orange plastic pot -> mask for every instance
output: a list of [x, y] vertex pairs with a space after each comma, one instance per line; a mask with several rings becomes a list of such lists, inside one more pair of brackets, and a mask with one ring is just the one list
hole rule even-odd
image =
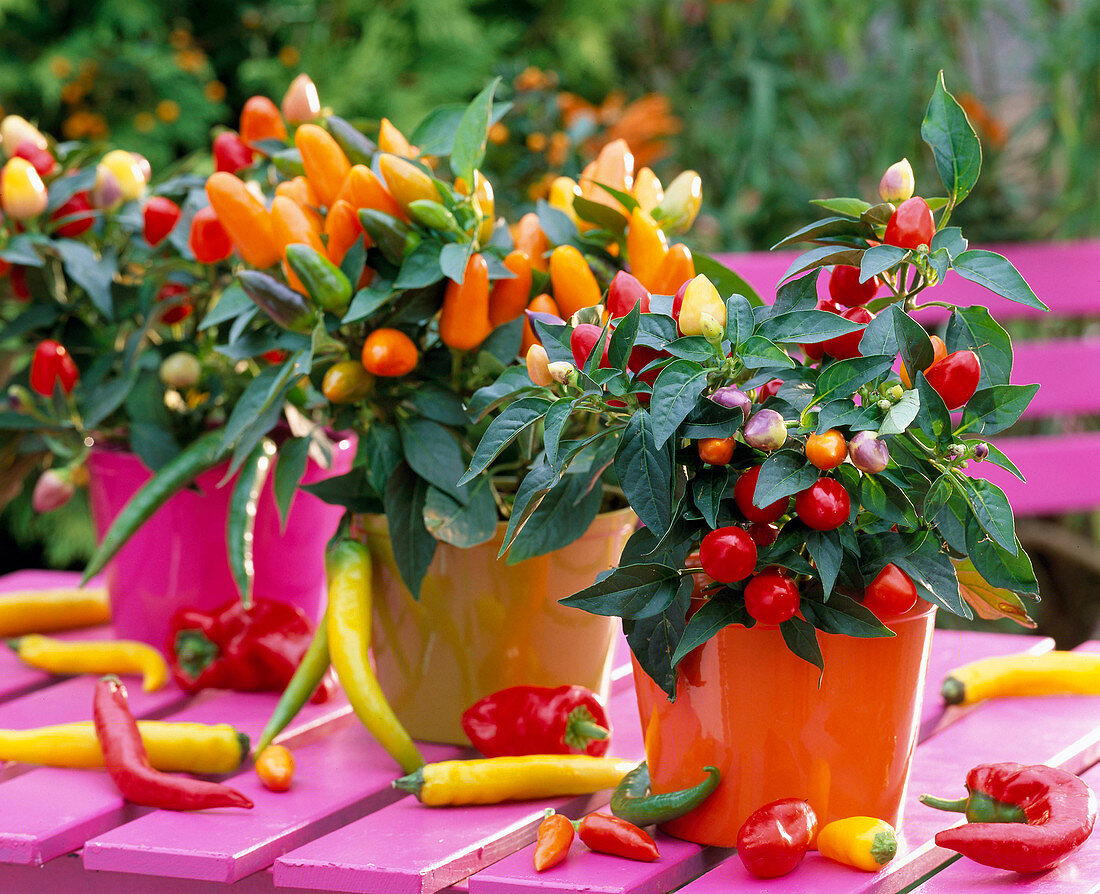
[[662, 827], [674, 836], [702, 844], [734, 847], [741, 824], [759, 807], [778, 798], [798, 797], [809, 801], [821, 825], [851, 815], [869, 815], [898, 825], [919, 724], [919, 712], [936, 607], [920, 600], [911, 612], [885, 621], [896, 637], [867, 639], [819, 633], [825, 668], [820, 687], [818, 670], [789, 652], [777, 627], [726, 627], [679, 664], [676, 702], [669, 702], [664, 692], [635, 664], [634, 676], [653, 791], [674, 791], [700, 782], [704, 765], [715, 765], [723, 772], [720, 786], [699, 809]]
[[557, 601], [591, 584], [598, 574], [615, 564], [637, 521], [631, 509], [601, 514], [578, 540], [550, 554], [510, 565], [497, 558], [506, 528], [502, 523], [491, 541], [465, 550], [440, 542], [423, 583], [419, 599], [415, 601], [399, 577], [384, 516], [360, 517], [358, 527], [373, 556], [373, 618], [372, 647], [378, 679], [398, 718], [415, 739], [469, 745], [460, 723], [461, 713], [478, 699], [507, 687], [525, 684], [551, 686], [579, 683], [607, 698], [618, 620], [564, 607]]

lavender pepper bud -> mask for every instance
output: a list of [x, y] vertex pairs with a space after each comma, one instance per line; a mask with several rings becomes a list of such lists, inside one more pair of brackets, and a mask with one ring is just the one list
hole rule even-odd
[[744, 425], [743, 433], [745, 441], [749, 446], [765, 451], [771, 451], [779, 448], [786, 442], [787, 430], [785, 422], [781, 414], [775, 410], [767, 409], [762, 409], [753, 414]]
[[889, 450], [885, 441], [875, 437], [873, 433], [868, 431], [862, 431], [853, 436], [849, 444], [849, 455], [853, 464], [861, 471], [868, 474], [875, 474], [885, 469], [889, 461]]
[[748, 395], [734, 386], [730, 385], [721, 387], [708, 396], [710, 400], [721, 406], [732, 409], [741, 409], [743, 416], [743, 422], [747, 421], [752, 403]]

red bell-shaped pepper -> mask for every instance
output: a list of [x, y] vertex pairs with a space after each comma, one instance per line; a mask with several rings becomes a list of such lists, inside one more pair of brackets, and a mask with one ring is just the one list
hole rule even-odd
[[604, 706], [593, 692], [579, 685], [566, 685], [561, 687], [518, 686], [505, 689], [481, 699], [462, 714], [462, 726], [473, 745], [487, 757], [539, 754], [565, 754], [578, 753], [601, 757], [610, 745], [610, 727]]
[[53, 339], [45, 339], [36, 346], [30, 369], [30, 385], [33, 390], [44, 397], [50, 397], [59, 383], [65, 395], [72, 392], [79, 378], [79, 370], [66, 348]]

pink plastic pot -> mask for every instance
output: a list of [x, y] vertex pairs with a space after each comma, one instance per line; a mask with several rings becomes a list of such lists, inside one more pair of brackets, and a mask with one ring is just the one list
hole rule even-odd
[[[239, 596], [230, 570], [226, 544], [226, 519], [233, 481], [219, 488], [228, 464], [199, 475], [196, 489], [177, 493], [144, 524], [107, 567], [105, 575], [116, 635], [165, 648], [171, 616], [182, 606], [211, 610]], [[281, 530], [270, 475], [258, 504], [254, 539], [255, 597], [282, 601], [300, 607], [313, 622], [320, 616], [324, 591], [324, 549], [344, 511], [300, 490], [293, 498], [285, 530]], [[89, 497], [97, 539], [101, 540], [116, 515], [152, 474], [135, 454], [98, 448], [89, 457]], [[349, 471], [355, 454], [355, 439], [337, 441], [332, 468], [325, 471], [310, 459], [302, 482], [306, 484]]]

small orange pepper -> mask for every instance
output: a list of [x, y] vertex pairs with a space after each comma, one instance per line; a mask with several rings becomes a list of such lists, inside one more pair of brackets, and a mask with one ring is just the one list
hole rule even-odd
[[595, 306], [600, 303], [602, 295], [601, 290], [592, 271], [580, 251], [572, 245], [562, 245], [555, 248], [550, 257], [549, 270], [554, 297], [564, 317], [568, 318], [581, 308]]
[[299, 176], [289, 180], [281, 182], [276, 186], [275, 195], [290, 198], [301, 208], [317, 233], [321, 232], [323, 228], [323, 219], [318, 209], [321, 203], [313, 187], [304, 176]]
[[277, 243], [270, 214], [260, 201], [250, 192], [244, 182], [229, 172], [216, 172], [209, 177], [206, 183], [205, 190], [212, 207], [244, 260], [253, 267], [262, 269], [274, 265], [280, 258], [280, 247]]
[[460, 350], [472, 350], [477, 347], [488, 337], [492, 330], [489, 314], [489, 284], [487, 263], [481, 254], [475, 253], [468, 259], [462, 283], [448, 282], [445, 290], [439, 326], [440, 337], [447, 346]]
[[636, 207], [631, 213], [626, 236], [627, 251], [631, 272], [646, 288], [652, 290], [657, 272], [669, 251], [665, 235], [658, 227], [649, 214]]
[[399, 330], [391, 328], [382, 328], [373, 331], [367, 338], [362, 349], [361, 360], [363, 367], [373, 375], [381, 377], [401, 377], [412, 371], [418, 363], [419, 353], [416, 345], [409, 336]]
[[351, 167], [346, 155], [332, 136], [322, 128], [313, 124], [302, 124], [295, 133], [295, 144], [301, 155], [306, 176], [315, 190], [322, 203], [327, 207], [333, 203]]
[[532, 282], [531, 264], [526, 254], [519, 250], [512, 250], [503, 261], [505, 267], [515, 274], [514, 278], [497, 280], [492, 286], [489, 305], [489, 318], [491, 326], [495, 328], [508, 322], [523, 314], [529, 301]]
[[382, 152], [389, 153], [406, 158], [416, 158], [419, 154], [419, 149], [411, 144], [396, 126], [387, 118], [382, 118], [380, 124], [378, 143], [379, 148]]
[[241, 139], [247, 144], [269, 139], [286, 141], [288, 134], [279, 109], [269, 97], [257, 95], [249, 98], [245, 103], [241, 113], [239, 129]]
[[364, 232], [356, 210], [351, 204], [338, 198], [329, 210], [325, 219], [323, 232], [327, 239], [327, 257], [338, 266], [343, 260], [350, 248], [363, 236]]
[[542, 272], [547, 272], [549, 263], [546, 254], [549, 250], [549, 242], [539, 223], [537, 215], [533, 212], [528, 212], [522, 216], [518, 223], [514, 226], [512, 234], [514, 248], [525, 253], [530, 260], [533, 268]]
[[396, 201], [386, 187], [370, 169], [363, 165], [355, 165], [350, 170], [337, 196], [337, 200], [345, 200], [357, 209], [367, 208], [380, 211], [406, 221], [409, 220], [404, 210]]
[[681, 285], [695, 277], [695, 271], [693, 259], [689, 249], [681, 243], [675, 243], [669, 250], [655, 274], [651, 292], [660, 295], [674, 295]]
[[272, 792], [285, 792], [291, 787], [294, 770], [294, 759], [290, 752], [284, 745], [270, 745], [257, 756], [255, 763], [255, 770], [263, 786]]
[[[555, 300], [548, 294], [543, 293], [536, 296], [529, 304], [527, 310], [535, 312], [546, 313], [561, 317], [561, 312]], [[525, 315], [521, 345], [520, 356], [526, 357], [531, 347], [541, 343], [530, 322]]]

